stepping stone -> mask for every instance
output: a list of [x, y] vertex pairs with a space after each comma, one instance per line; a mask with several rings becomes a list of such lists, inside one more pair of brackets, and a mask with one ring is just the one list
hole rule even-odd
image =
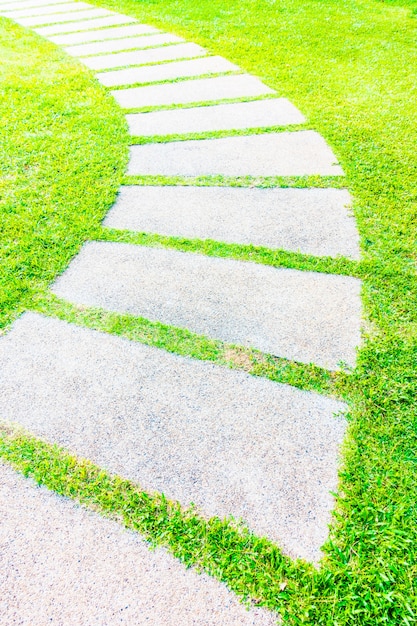
[[[139, 483], [144, 490], [161, 492], [184, 505], [194, 502], [204, 515], [242, 517], [256, 534], [265, 535], [280, 545], [289, 556], [315, 561], [320, 557], [320, 548], [327, 536], [333, 500], [331, 493], [337, 489], [337, 459], [346, 426], [345, 419], [339, 414], [347, 408], [344, 403], [205, 362], [188, 359], [117, 337], [74, 326], [58, 320], [26, 313], [7, 335], [0, 338], [0, 411], [3, 420], [17, 422], [38, 436], [59, 444], [111, 471]], [[99, 549], [100, 543], [95, 539], [94, 548]]]
[[110, 87], [119, 86], [137, 83], [145, 83], [160, 82], [172, 79], [198, 76], [208, 74], [219, 74], [225, 72], [240, 71], [240, 68], [221, 57], [217, 56], [209, 57], [183, 61], [178, 61], [145, 67], [124, 69], [97, 74], [96, 78], [104, 85]]
[[2, 8], [1, 12], [5, 14], [9, 17], [20, 16], [24, 17], [29, 16], [42, 16], [50, 14], [54, 14], [68, 12], [84, 10], [90, 9], [89, 10], [96, 8], [91, 5], [84, 2], [68, 2], [68, 3], [49, 5], [41, 7], [40, 6], [21, 8], [16, 10], [10, 9], [7, 13]]
[[112, 92], [112, 94], [121, 107], [127, 109], [154, 106], [184, 104], [214, 100], [259, 96], [273, 94], [274, 91], [262, 84], [260, 80], [252, 76], [246, 74], [234, 76], [226, 76], [191, 80], [178, 83], [129, 88]]
[[100, 70], [109, 69], [131, 65], [143, 65], [184, 58], [190, 58], [204, 56], [208, 53], [201, 46], [191, 43], [185, 43], [138, 51], [117, 53], [93, 57], [82, 58], [83, 64], [94, 70]]
[[174, 35], [161, 33], [151, 36], [142, 36], [111, 40], [100, 42], [90, 43], [68, 47], [64, 50], [69, 54], [76, 57], [80, 57], [110, 52], [117, 52], [125, 50], [145, 48], [163, 45], [166, 44], [184, 42], [184, 40]]
[[224, 258], [216, 258], [169, 249], [150, 248], [125, 244], [101, 242], [91, 242], [86, 244], [67, 270], [54, 284], [52, 291], [60, 297], [79, 304], [132, 314], [190, 330], [196, 333], [225, 341], [259, 349], [264, 352], [306, 363], [312, 362], [329, 369], [337, 369], [340, 360], [352, 366], [355, 362], [355, 349], [360, 341], [361, 306], [360, 301], [360, 281], [351, 277], [282, 269]]
[[343, 175], [343, 171], [337, 163], [335, 155], [320, 135], [313, 131], [271, 133], [263, 135], [230, 137], [215, 139], [195, 140], [158, 144], [136, 145], [130, 147], [129, 175], [201, 176], [210, 175], [239, 176], [292, 176], [315, 175]]
[[79, 24], [84, 24], [84, 21], [93, 18], [98, 18], [111, 16], [116, 14], [114, 14], [108, 10], [96, 8], [97, 9], [83, 10], [80, 16], [78, 16], [74, 13], [63, 13], [65, 14], [57, 13], [52, 15], [28, 17], [27, 18], [19, 17], [14, 18], [15, 21], [22, 25], [27, 27], [38, 26], [45, 24], [59, 24], [69, 22], [73, 22], [74, 29]]
[[334, 256], [341, 255], [359, 260], [359, 240], [354, 217], [348, 214], [347, 206], [352, 203], [348, 191], [335, 189], [269, 189], [209, 187], [159, 186], [123, 186], [115, 204], [106, 217], [104, 225], [111, 228], [186, 238], [208, 239], [240, 244], [249, 244], [297, 251], [318, 256]]
[[127, 24], [136, 22], [137, 21], [133, 18], [121, 15], [115, 14], [113, 16], [87, 20], [80, 22], [75, 22], [67, 24], [56, 24], [32, 29], [40, 35], [45, 37], [52, 35], [92, 30], [94, 29]]
[[131, 114], [126, 116], [129, 126], [130, 135], [145, 136], [179, 134], [238, 129], [244, 129], [304, 123], [305, 117], [285, 98], [278, 99], [256, 101], [181, 109], [138, 114]]
[[58, 45], [66, 46], [85, 43], [115, 39], [126, 37], [126, 38], [141, 35], [153, 34], [159, 32], [156, 28], [142, 24], [132, 24], [134, 25], [109, 28], [103, 30], [80, 32], [68, 34], [51, 36], [48, 39]]
[[[27, 9], [35, 7], [51, 6], [50, 0], [30, 0], [15, 2], [10, 2], [7, 0], [0, 3], [0, 11], [11, 11], [23, 9]], [[61, 0], [54, 2], [53, 7], [68, 3], [68, 0]]]
[[2, 562], [0, 573], [0, 590], [3, 624], [45, 625], [50, 623], [71, 625], [106, 624], [163, 626], [216, 626], [223, 624], [234, 626], [272, 626], [277, 623], [277, 615], [256, 607], [247, 610], [223, 584], [182, 564], [161, 548], [150, 550], [149, 544], [136, 533], [128, 531], [116, 522], [105, 518], [43, 488], [3, 464], [0, 467], [0, 539]]

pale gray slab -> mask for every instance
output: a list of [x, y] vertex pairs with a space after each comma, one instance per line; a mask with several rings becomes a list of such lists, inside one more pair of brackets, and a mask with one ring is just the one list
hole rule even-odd
[[167, 44], [185, 42], [182, 38], [169, 34], [162, 33], [149, 36], [142, 36], [111, 40], [66, 47], [65, 51], [69, 54], [76, 57], [81, 57], [111, 52], [117, 52], [125, 50], [148, 48]]
[[159, 32], [156, 28], [143, 24], [135, 24], [126, 26], [109, 28], [93, 31], [80, 32], [68, 34], [51, 36], [47, 38], [58, 45], [66, 46], [106, 40], [117, 39], [123, 37], [129, 38], [134, 36], [152, 34]]
[[[0, 12], [12, 10], [28, 9], [29, 8], [36, 7], [51, 6], [50, 0], [29, 0], [20, 2], [9, 2], [8, 0], [4, 2], [0, 2]], [[53, 6], [58, 6], [62, 4], [66, 4], [69, 0], [60, 0], [60, 2], [56, 2], [51, 5]]]
[[78, 22], [66, 24], [58, 24], [36, 28], [32, 29], [42, 36], [46, 36], [67, 33], [86, 31], [101, 28], [132, 23], [137, 21], [133, 18], [121, 15], [115, 14], [113, 16], [87, 20], [84, 22]]
[[112, 228], [188, 238], [209, 239], [231, 243], [248, 244], [298, 251], [319, 256], [334, 256], [341, 255], [355, 259], [359, 259], [359, 239], [354, 218], [348, 211], [352, 199], [347, 191], [334, 189], [269, 189], [210, 187], [156, 186], [123, 186], [115, 204], [106, 217], [104, 225]]
[[230, 137], [217, 139], [195, 140], [157, 144], [137, 145], [131, 146], [128, 174], [135, 175], [197, 176], [204, 175], [214, 175], [235, 176], [250, 175], [254, 176], [343, 175], [343, 171], [337, 163], [337, 159], [330, 148], [319, 134], [313, 131], [271, 133], [262, 135]]
[[143, 65], [184, 58], [191, 58], [204, 56], [208, 53], [200, 46], [193, 43], [185, 43], [138, 51], [117, 53], [93, 57], [82, 58], [82, 62], [91, 69], [96, 70], [101, 70], [127, 66], [132, 65]]
[[213, 100], [218, 100], [267, 95], [275, 93], [255, 77], [244, 74], [191, 80], [182, 82], [123, 89], [112, 92], [112, 94], [121, 107], [128, 109], [133, 108], [178, 104], [185, 104]]
[[337, 458], [347, 422], [340, 414], [347, 406], [337, 401], [205, 362], [179, 357], [160, 350], [37, 315], [26, 314], [7, 336], [0, 338], [0, 413], [5, 420], [19, 423], [39, 436], [60, 444], [105, 468], [137, 482], [146, 490], [157, 490], [185, 505], [194, 502], [206, 516], [241, 516], [257, 534], [266, 535], [292, 556], [318, 561], [321, 546], [326, 539], [333, 501], [330, 492], [337, 490]]
[[146, 113], [130, 114], [126, 116], [129, 126], [130, 134], [141, 136], [179, 134], [238, 129], [244, 129], [304, 123], [305, 119], [298, 109], [284, 98], [256, 101], [181, 109]]
[[87, 10], [97, 8], [92, 5], [84, 2], [70, 2], [62, 4], [42, 6], [42, 7], [37, 6], [17, 9], [11, 9], [6, 12], [1, 6], [1, 13], [5, 14], [9, 17], [22, 17], [37, 16], [68, 12]]
[[1, 623], [5, 625], [38, 626], [49, 624], [72, 626], [114, 625], [183, 626], [272, 626], [279, 617], [259, 608], [251, 608], [249, 612], [224, 585], [204, 574], [199, 576], [194, 569], [187, 569], [163, 549], [150, 550], [148, 544], [138, 534], [126, 530], [119, 524], [36, 485], [4, 464], [0, 464], [0, 551], [1, 555], [0, 588]]
[[139, 83], [145, 83], [160, 82], [166, 80], [227, 72], [235, 71], [239, 71], [240, 68], [221, 57], [217, 56], [209, 57], [167, 63], [145, 67], [124, 69], [100, 73], [95, 77], [104, 85], [111, 87]]
[[340, 360], [354, 366], [356, 346], [360, 343], [361, 308], [360, 299], [360, 280], [350, 277], [276, 268], [224, 258], [215, 258], [172, 250], [103, 242], [89, 242], [53, 286], [53, 292], [59, 296], [79, 304], [100, 307], [109, 310], [129, 313], [183, 328], [224, 341], [253, 347], [268, 353], [307, 363], [312, 362], [329, 369], [336, 369]]
[[51, 15], [39, 16], [23, 18], [24, 17], [15, 17], [14, 20], [20, 24], [27, 27], [39, 26], [45, 24], [61, 24], [69, 22], [73, 22], [74, 30], [78, 24], [84, 24], [84, 20], [87, 21], [92, 18], [110, 17], [116, 14], [104, 9], [95, 8], [90, 10], [84, 10], [80, 11], [80, 15], [71, 12], [62, 14], [58, 13]]

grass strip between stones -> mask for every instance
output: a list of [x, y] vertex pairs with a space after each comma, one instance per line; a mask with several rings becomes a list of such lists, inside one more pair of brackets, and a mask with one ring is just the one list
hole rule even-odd
[[319, 175], [299, 176], [289, 176], [255, 177], [250, 175], [237, 177], [228, 177], [220, 175], [215, 176], [213, 175], [194, 177], [175, 176], [125, 175], [123, 179], [123, 184], [128, 185], [163, 185], [208, 186], [247, 187], [272, 188], [272, 187], [289, 188], [334, 188], [341, 189], [346, 188], [346, 179], [342, 176], [323, 176]]

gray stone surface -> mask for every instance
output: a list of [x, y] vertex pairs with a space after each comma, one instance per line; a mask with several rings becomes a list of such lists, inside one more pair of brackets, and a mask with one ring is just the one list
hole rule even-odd
[[275, 99], [209, 106], [127, 115], [130, 133], [134, 135], [145, 136], [190, 133], [236, 129], [243, 129], [304, 123], [305, 117], [286, 98]]
[[136, 22], [135, 19], [127, 16], [115, 14], [109, 17], [91, 19], [81, 22], [74, 22], [63, 24], [56, 24], [48, 26], [38, 27], [32, 29], [40, 35], [47, 37], [51, 35], [87, 31], [107, 27], [127, 24]]
[[164, 550], [150, 550], [148, 545], [138, 534], [127, 531], [116, 523], [35, 485], [32, 481], [16, 473], [8, 466], [0, 464], [0, 551], [1, 555], [0, 588], [1, 623], [5, 625], [41, 626], [49, 624], [72, 626], [105, 625], [148, 626], [271, 626], [276, 623], [277, 616], [255, 607], [248, 611], [225, 586], [204, 574], [199, 576], [193, 569], [187, 569]]
[[110, 470], [136, 481], [146, 490], [157, 490], [185, 505], [193, 501], [206, 516], [242, 516], [256, 533], [269, 536], [291, 555], [317, 561], [326, 535], [333, 499], [329, 492], [337, 489], [337, 455], [345, 430], [345, 418], [333, 416], [346, 408], [342, 403], [317, 395], [201, 361], [195, 361], [109, 335], [103, 334], [27, 313], [0, 342], [0, 413], [5, 420], [19, 423], [39, 436], [60, 444]]
[[112, 228], [190, 238], [210, 239], [232, 243], [249, 244], [292, 250], [319, 256], [333, 256], [342, 255], [355, 259], [359, 258], [359, 239], [354, 219], [345, 208], [352, 203], [348, 191], [333, 189], [263, 189], [218, 187], [150, 186], [126, 186], [121, 188], [117, 201], [103, 223]]
[[207, 74], [214, 74], [239, 70], [238, 66], [235, 65], [223, 58], [218, 56], [214, 56], [181, 61], [175, 61], [158, 65], [110, 71], [97, 74], [97, 78], [103, 85], [111, 87], [139, 83], [146, 83], [159, 82], [172, 79], [197, 76]]
[[[0, 12], [12, 10], [17, 10], [30, 8], [35, 7], [40, 7], [52, 5], [51, 4], [50, 0], [30, 0], [15, 2], [11, 2], [7, 0], [0, 2]], [[60, 0], [60, 2], [55, 2], [52, 6], [58, 6], [61, 4], [66, 4], [69, 0]]]
[[247, 74], [239, 75], [225, 76], [184, 81], [177, 83], [171, 83], [123, 89], [112, 92], [112, 94], [121, 107], [128, 109], [151, 106], [195, 103], [204, 101], [228, 99], [266, 95], [274, 93], [271, 89], [262, 84], [260, 80]]
[[98, 70], [110, 69], [132, 65], [143, 65], [184, 58], [191, 58], [205, 56], [207, 53], [203, 48], [196, 44], [192, 43], [179, 44], [166, 46], [152, 49], [129, 52], [116, 53], [94, 57], [83, 58], [82, 62], [91, 69]]
[[102, 41], [127, 37], [125, 38], [141, 35], [154, 34], [159, 32], [156, 28], [142, 24], [134, 24], [132, 25], [108, 28], [95, 31], [91, 31], [51, 36], [47, 38], [58, 45], [67, 46], [98, 41]]
[[97, 8], [92, 5], [84, 2], [69, 2], [65, 3], [42, 6], [36, 6], [5, 10], [0, 4], [0, 12], [10, 17], [16, 17], [37, 16], [60, 13], [92, 9]]
[[248, 175], [257, 176], [342, 175], [343, 171], [337, 163], [335, 155], [320, 135], [313, 131], [271, 133], [262, 135], [230, 137], [217, 139], [195, 140], [159, 144], [135, 145], [130, 148], [130, 160], [127, 174], [138, 175], [194, 176], [207, 175], [241, 176]]
[[181, 38], [171, 34], [160, 33], [152, 36], [141, 36], [91, 43], [66, 47], [65, 51], [72, 56], [79, 57], [111, 52], [117, 52], [126, 50], [147, 48], [174, 43], [185, 42]]
[[59, 13], [46, 15], [27, 17], [14, 17], [13, 19], [20, 24], [27, 27], [39, 26], [45, 24], [57, 24], [73, 22], [74, 30], [78, 23], [82, 24], [92, 18], [100, 18], [113, 16], [113, 13], [104, 9], [94, 8], [90, 10], [81, 10], [79, 16], [76, 12], [64, 13]]
[[254, 347], [269, 353], [303, 362], [313, 362], [326, 368], [335, 369], [341, 360], [353, 366], [355, 360], [355, 348], [360, 342], [360, 281], [354, 278], [277, 268], [222, 258], [215, 258], [172, 250], [103, 242], [87, 243], [52, 288], [58, 296], [83, 305], [97, 306], [105, 309], [129, 313], [191, 330], [197, 333], [230, 342]]

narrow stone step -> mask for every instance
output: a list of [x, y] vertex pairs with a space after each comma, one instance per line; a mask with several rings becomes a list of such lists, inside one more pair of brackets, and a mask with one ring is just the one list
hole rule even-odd
[[164, 64], [110, 71], [97, 74], [96, 78], [104, 85], [110, 87], [119, 86], [137, 83], [150, 83], [179, 78], [193, 77], [208, 74], [219, 74], [224, 72], [239, 71], [240, 68], [221, 57], [217, 56], [181, 61], [175, 61]]
[[355, 259], [359, 258], [359, 239], [354, 218], [346, 208], [352, 203], [348, 191], [333, 189], [269, 189], [210, 187], [156, 186], [123, 186], [120, 191], [117, 201], [106, 217], [104, 225], [112, 228], [187, 238], [209, 239], [231, 243], [246, 244], [291, 250], [319, 256], [334, 256], [341, 255]]
[[56, 24], [49, 26], [37, 27], [32, 29], [40, 35], [46, 37], [53, 35], [94, 30], [106, 27], [136, 23], [135, 19], [127, 16], [115, 14], [114, 15], [107, 17], [86, 20], [81, 22], [75, 22], [63, 24]]
[[184, 141], [159, 144], [135, 145], [130, 147], [130, 159], [127, 173], [133, 175], [200, 176], [209, 175], [242, 176], [246, 175], [261, 176], [343, 175], [343, 171], [337, 163], [335, 155], [320, 135], [313, 131], [271, 133], [263, 135], [230, 137], [214, 139]]
[[150, 106], [155, 106], [179, 104], [186, 104], [205, 101], [259, 96], [272, 94], [275, 92], [261, 83], [256, 77], [244, 74], [235, 76], [225, 76], [212, 78], [198, 79], [176, 83], [129, 88], [112, 92], [112, 94], [121, 107], [128, 109]]
[[220, 626], [273, 626], [278, 616], [258, 608], [247, 610], [223, 584], [191, 569], [187, 569], [163, 549], [150, 550], [149, 545], [137, 534], [126, 530], [120, 525], [53, 493], [18, 474], [6, 465], [0, 465], [0, 538], [2, 565], [0, 572], [0, 590], [3, 624], [10, 626], [17, 624], [27, 626], [52, 624], [81, 625], [106, 624], [163, 626]]
[[346, 427], [345, 418], [333, 415], [346, 409], [344, 403], [205, 362], [179, 357], [160, 350], [33, 314], [25, 314], [8, 334], [0, 338], [0, 413], [5, 420], [19, 423], [38, 436], [60, 444], [111, 471], [136, 481], [146, 490], [156, 490], [185, 505], [194, 502], [206, 516], [241, 516], [257, 534], [268, 536], [292, 556], [314, 561], [320, 557], [320, 548], [327, 536], [333, 500], [330, 492], [337, 490], [337, 457]]
[[52, 288], [57, 295], [78, 304], [101, 307], [108, 310], [129, 313], [183, 328], [224, 341], [257, 348], [268, 353], [307, 363], [313, 362], [326, 368], [336, 369], [340, 360], [354, 366], [355, 348], [360, 342], [360, 281], [351, 277], [329, 275], [276, 268], [229, 259], [209, 257], [172, 250], [103, 242], [90, 242], [85, 246]]
[[156, 28], [143, 24], [132, 24], [134, 25], [109, 28], [103, 30], [79, 32], [70, 34], [58, 35], [46, 37], [51, 41], [58, 45], [67, 46], [92, 42], [116, 39], [124, 37], [128, 38], [136, 36], [160, 33]]
[[201, 132], [276, 126], [304, 123], [305, 117], [285, 97], [272, 100], [266, 100], [208, 106], [155, 112], [149, 113], [130, 114], [126, 116], [129, 126], [129, 134], [143, 136], [196, 133]]
[[73, 22], [74, 29], [78, 24], [82, 24], [92, 18], [102, 18], [116, 15], [106, 9], [92, 8], [94, 9], [80, 11], [80, 16], [73, 12], [67, 13], [59, 13], [42, 16], [44, 15], [28, 17], [15, 17], [14, 20], [20, 24], [27, 27], [39, 26], [45, 24], [62, 24], [68, 22]]
[[95, 8], [93, 5], [82, 2], [68, 2], [63, 4], [28, 7], [6, 10], [0, 6], [0, 12], [8, 17], [18, 17], [41, 16], [60, 13], [87, 10], [91, 10]]
[[82, 59], [83, 64], [94, 70], [101, 70], [110, 69], [132, 65], [143, 65], [185, 58], [192, 58], [204, 56], [208, 53], [201, 46], [191, 43], [184, 43], [146, 50], [116, 53], [94, 57], [88, 57]]
[[160, 33], [154, 35], [125, 38], [85, 44], [66, 47], [65, 51], [69, 54], [76, 57], [81, 57], [109, 52], [117, 52], [126, 50], [148, 48], [167, 44], [184, 42], [185, 41], [181, 38], [171, 34]]

